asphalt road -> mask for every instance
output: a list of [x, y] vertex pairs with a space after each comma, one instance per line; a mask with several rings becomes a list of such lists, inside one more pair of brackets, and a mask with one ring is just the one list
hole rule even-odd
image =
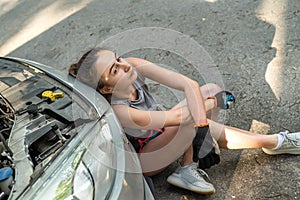
[[[222, 115], [219, 120], [223, 123], [244, 129], [269, 134], [285, 130], [300, 131], [300, 59], [300, 4], [298, 0], [187, 0], [183, 1], [177, 0], [117, 0], [76, 0], [54, 1], [46, 0], [40, 1], [0, 0], [0, 54], [25, 58], [56, 67], [65, 71], [71, 63], [76, 61], [80, 55], [91, 47], [100, 45], [115, 49], [121, 54], [138, 56], [178, 71], [198, 80], [200, 84], [208, 82], [216, 82], [226, 89], [233, 91], [237, 98], [237, 102], [233, 108]], [[267, 156], [257, 149], [247, 150], [222, 150], [222, 159], [219, 165], [207, 170], [218, 192], [211, 196], [203, 196], [170, 186], [165, 182], [166, 178], [177, 167], [175, 162], [164, 172], [153, 179], [159, 199], [225, 199], [300, 199], [300, 156]], [[167, 109], [183, 96], [151, 82], [153, 92], [160, 98]]]

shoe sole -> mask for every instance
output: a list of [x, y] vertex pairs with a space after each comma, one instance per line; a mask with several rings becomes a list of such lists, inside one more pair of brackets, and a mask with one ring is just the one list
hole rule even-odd
[[300, 155], [300, 150], [298, 149], [294, 150], [280, 151], [281, 150], [275, 151], [271, 150], [263, 148], [262, 147], [262, 151], [267, 154], [270, 155], [274, 155], [285, 154]]
[[168, 177], [167, 181], [168, 183], [177, 187], [181, 188], [197, 193], [205, 195], [211, 195], [215, 193], [215, 189], [209, 191], [205, 191], [199, 190], [199, 188], [195, 186], [191, 187], [188, 187], [184, 185], [188, 184], [184, 181], [176, 177]]

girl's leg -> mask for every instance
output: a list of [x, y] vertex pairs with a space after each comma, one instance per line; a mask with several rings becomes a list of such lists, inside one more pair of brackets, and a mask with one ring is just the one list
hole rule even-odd
[[[217, 140], [220, 147], [224, 148], [233, 149], [256, 148], [273, 148], [277, 146], [278, 140], [278, 135], [265, 135], [254, 133], [236, 128], [222, 125], [218, 123], [211, 120], [207, 120], [209, 121], [210, 129], [212, 136]], [[218, 85], [214, 84], [206, 84], [201, 87], [201, 91], [204, 99], [205, 99], [209, 96], [213, 96], [222, 90]], [[210, 102], [208, 111], [212, 109], [210, 101], [206, 101], [206, 107], [208, 102]]]
[[221, 148], [234, 149], [256, 148], [275, 148], [277, 145], [278, 141], [278, 137], [275, 133], [275, 135], [265, 135], [254, 133], [236, 128], [227, 126], [225, 126], [216, 122], [209, 120], [210, 131], [213, 137], [217, 140], [219, 145]]
[[184, 153], [182, 165], [184, 166], [193, 162], [192, 159], [193, 152], [192, 151], [191, 144], [195, 135], [194, 128], [192, 124], [188, 125], [177, 127], [166, 127], [164, 133], [152, 140], [143, 148], [143, 152], [140, 155], [140, 159], [142, 167], [144, 174], [150, 176], [156, 174], [160, 172], [177, 159]]
[[[170, 127], [165, 129], [165, 132], [150, 142], [143, 148], [143, 152], [140, 156], [141, 163], [143, 170], [146, 175], [152, 175], [156, 174], [160, 172], [166, 167], [177, 159], [183, 154], [183, 158], [180, 165], [184, 166], [193, 162], [192, 158], [193, 152], [191, 144], [193, 139], [195, 135], [194, 128], [192, 124], [184, 126], [176, 127]], [[277, 146], [278, 140], [277, 135], [263, 135], [243, 130], [236, 128], [223, 125], [213, 121], [209, 120], [210, 130], [213, 137], [217, 140], [219, 145], [221, 148], [234, 149], [257, 148], [273, 148]]]
[[[146, 175], [153, 175], [162, 171], [166, 167], [177, 159], [183, 154], [181, 165], [184, 166], [192, 163], [193, 149], [191, 144], [195, 135], [195, 131], [192, 123], [178, 127], [169, 127], [165, 128], [165, 132], [156, 138], [151, 141], [143, 148], [143, 152], [140, 156], [141, 163], [143, 171]], [[214, 95], [222, 90], [218, 85], [209, 83], [200, 87], [203, 98], [206, 99], [210, 96], [214, 96]], [[207, 111], [215, 108], [214, 99], [207, 99], [205, 103]], [[173, 109], [186, 105], [186, 100], [184, 100], [177, 105]]]

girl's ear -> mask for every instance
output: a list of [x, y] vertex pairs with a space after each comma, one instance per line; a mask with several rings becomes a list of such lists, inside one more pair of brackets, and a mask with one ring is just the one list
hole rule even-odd
[[112, 87], [108, 86], [105, 86], [99, 90], [101, 94], [111, 94], [112, 92]]

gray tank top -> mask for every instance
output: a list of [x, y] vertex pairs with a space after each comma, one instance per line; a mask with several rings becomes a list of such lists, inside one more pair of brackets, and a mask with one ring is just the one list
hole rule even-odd
[[[119, 99], [115, 97], [111, 99], [111, 105], [118, 105], [122, 104], [123, 105], [127, 105], [133, 108], [135, 108], [141, 110], [151, 110], [153, 111], [158, 110], [162, 110], [159, 104], [157, 104], [153, 97], [151, 95], [148, 90], [148, 88], [145, 82], [145, 77], [143, 77], [141, 73], [134, 67], [132, 65], [133, 69], [137, 72], [137, 78], [134, 82], [133, 84], [137, 91], [137, 100], [135, 100]], [[151, 131], [135, 129], [128, 128], [124, 128], [126, 134], [127, 134], [133, 137], [144, 138], [148, 137]], [[153, 136], [159, 133], [160, 132], [155, 130], [151, 132]]]

